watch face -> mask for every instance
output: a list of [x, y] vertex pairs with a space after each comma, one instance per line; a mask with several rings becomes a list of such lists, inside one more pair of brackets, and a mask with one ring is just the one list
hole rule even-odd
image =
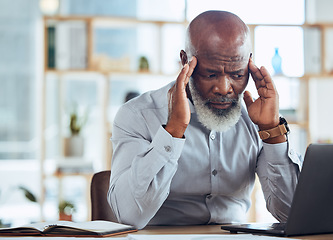
[[285, 125], [287, 132], [288, 134], [290, 131], [290, 130], [287, 122], [285, 118], [284, 117], [280, 117], [280, 125], [283, 125], [281, 124]]

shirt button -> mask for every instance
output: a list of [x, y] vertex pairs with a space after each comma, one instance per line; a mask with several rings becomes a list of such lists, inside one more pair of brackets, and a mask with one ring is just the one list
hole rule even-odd
[[171, 152], [171, 146], [164, 146], [165, 151], [167, 152]]
[[289, 150], [289, 154], [292, 155], [294, 154], [294, 151], [293, 150]]
[[212, 133], [210, 137], [213, 141], [215, 139], [215, 135], [213, 134]]
[[214, 177], [217, 173], [217, 170], [215, 168], [212, 172], [212, 174]]

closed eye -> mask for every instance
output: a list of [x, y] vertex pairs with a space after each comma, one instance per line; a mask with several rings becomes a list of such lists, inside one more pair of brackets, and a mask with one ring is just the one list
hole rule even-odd
[[210, 78], [214, 78], [218, 75], [214, 74], [210, 74], [206, 77]]
[[244, 70], [236, 70], [238, 71], [233, 71], [229, 73], [232, 78], [236, 80], [239, 79], [243, 79], [245, 75], [245, 74]]
[[202, 77], [204, 79], [208, 79], [206, 80], [210, 79], [214, 79], [217, 78], [217, 74], [215, 73], [202, 73], [198, 72], [198, 75]]
[[234, 74], [233, 73], [232, 78], [236, 79], [240, 79], [243, 78], [244, 75], [240, 74]]

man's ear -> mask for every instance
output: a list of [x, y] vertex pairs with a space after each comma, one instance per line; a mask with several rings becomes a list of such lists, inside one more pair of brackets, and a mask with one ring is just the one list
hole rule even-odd
[[188, 63], [188, 60], [187, 53], [183, 50], [180, 51], [180, 56], [181, 62], [183, 66], [187, 63]]

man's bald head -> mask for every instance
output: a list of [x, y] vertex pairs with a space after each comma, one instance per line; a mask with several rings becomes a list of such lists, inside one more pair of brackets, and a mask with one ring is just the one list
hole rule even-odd
[[201, 53], [208, 53], [215, 49], [216, 51], [220, 51], [222, 46], [230, 48], [245, 47], [250, 51], [251, 45], [249, 30], [246, 24], [236, 15], [232, 13], [224, 11], [207, 11], [197, 16], [190, 24], [187, 31], [186, 42], [186, 51], [189, 57], [194, 55], [196, 56]]
[[194, 60], [195, 66], [187, 88], [187, 96], [192, 100], [197, 113], [198, 119], [208, 129], [220, 131], [225, 131], [237, 123], [241, 114], [241, 103], [242, 95], [247, 85], [249, 77], [249, 72], [248, 67], [251, 48], [251, 44], [249, 30], [245, 23], [237, 16], [229, 12], [221, 11], [207, 11], [197, 16], [190, 24], [187, 31], [186, 52], [181, 50], [180, 54], [182, 65], [186, 64], [191, 57], [195, 56]]

